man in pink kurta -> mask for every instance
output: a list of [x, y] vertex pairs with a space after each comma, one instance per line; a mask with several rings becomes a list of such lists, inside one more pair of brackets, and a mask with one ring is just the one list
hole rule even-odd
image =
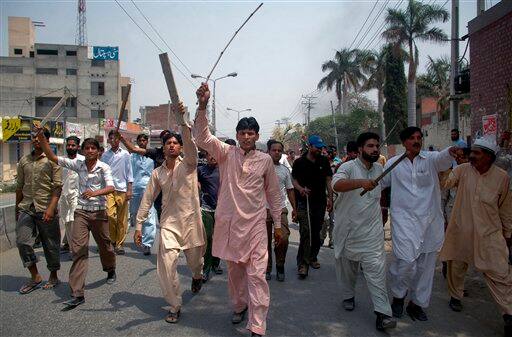
[[218, 162], [220, 174], [220, 186], [215, 219], [215, 228], [213, 239], [212, 255], [216, 256], [227, 261], [228, 271], [228, 286], [234, 312], [232, 320], [233, 324], [241, 323], [248, 309], [248, 328], [254, 336], [266, 334], [266, 319], [270, 298], [268, 285], [265, 279], [268, 256], [267, 250], [266, 203], [268, 202], [274, 223], [276, 242], [280, 242], [282, 236], [281, 229], [281, 198], [277, 176], [270, 156], [255, 150], [255, 143], [258, 138], [259, 126], [253, 117], [241, 119], [236, 128], [239, 147], [224, 143], [210, 133], [206, 113], [209, 94], [208, 86], [204, 83], [197, 91], [199, 105], [193, 131], [198, 146], [209, 152]]

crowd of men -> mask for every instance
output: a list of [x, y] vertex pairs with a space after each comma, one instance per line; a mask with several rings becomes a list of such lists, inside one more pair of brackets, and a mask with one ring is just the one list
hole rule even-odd
[[[498, 147], [487, 139], [477, 139], [469, 148], [460, 138], [457, 130], [452, 131], [453, 146], [441, 151], [422, 151], [424, 137], [420, 128], [409, 127], [401, 131], [400, 138], [406, 153], [387, 159], [380, 154], [381, 139], [376, 133], [366, 132], [347, 144], [345, 159], [338, 158], [335, 147], [327, 146], [319, 136], [310, 135], [302, 155], [296, 158], [292, 150], [284, 155], [284, 145], [275, 139], [267, 142], [267, 153], [257, 151], [255, 145], [259, 138], [259, 125], [254, 117], [242, 118], [236, 128], [237, 146], [234, 140], [221, 141], [210, 133], [207, 116], [210, 91], [205, 83], [196, 92], [199, 104], [193, 127], [184, 121], [181, 134], [165, 130], [161, 134], [162, 147], [148, 149], [148, 136], [138, 135], [136, 146], [115, 131], [108, 133], [110, 148], [102, 154], [98, 140], [88, 138], [83, 141], [73, 136], [66, 139], [66, 156], [56, 156], [49, 146], [49, 132], [38, 127], [33, 138], [33, 152], [22, 158], [18, 166], [16, 200], [17, 244], [23, 264], [32, 277], [18, 292], [27, 294], [39, 288], [51, 289], [59, 285], [60, 252], [68, 250], [73, 261], [69, 275], [71, 298], [65, 305], [68, 311], [85, 302], [84, 288], [88, 265], [89, 231], [96, 241], [107, 285], [116, 282], [116, 255], [124, 254], [124, 244], [128, 230], [128, 214], [134, 230], [134, 242], [149, 256], [158, 231], [157, 274], [164, 297], [170, 308], [165, 320], [176, 324], [181, 316], [182, 302], [177, 266], [179, 254], [183, 252], [192, 274], [191, 291], [196, 294], [213, 274], [223, 274], [219, 260], [226, 261], [229, 293], [233, 310], [232, 324], [241, 323], [247, 316], [247, 328], [254, 335], [264, 335], [270, 299], [269, 284], [275, 263], [275, 279], [284, 282], [290, 219], [299, 225], [300, 241], [296, 258], [298, 279], [306, 279], [311, 269], [321, 268], [317, 255], [328, 236], [327, 246], [334, 249], [335, 265], [345, 311], [356, 309], [355, 288], [360, 272], [364, 275], [373, 303], [377, 330], [392, 329], [405, 311], [413, 320], [425, 321], [432, 290], [436, 260], [443, 260], [451, 309], [461, 312], [464, 293], [464, 277], [470, 265], [482, 273], [494, 299], [502, 311], [506, 336], [512, 336], [512, 270], [510, 252], [512, 229], [512, 197], [510, 176], [495, 164]], [[33, 247], [37, 234], [41, 241], [50, 274], [48, 281], [43, 284]], [[387, 269], [384, 245], [384, 227], [390, 208], [392, 244], [391, 261]], [[185, 107], [173, 106], [174, 112], [185, 115]], [[66, 229], [61, 248], [60, 224]], [[388, 295], [388, 282], [392, 299]]]

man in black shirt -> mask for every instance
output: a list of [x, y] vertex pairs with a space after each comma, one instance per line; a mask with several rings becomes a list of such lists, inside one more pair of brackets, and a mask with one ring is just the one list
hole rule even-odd
[[[163, 146], [155, 148], [146, 148], [146, 149], [134, 146], [133, 143], [126, 139], [120, 134], [120, 140], [124, 145], [130, 153], [134, 153], [151, 158], [155, 164], [155, 169], [161, 166], [165, 161], [165, 157], [163, 149]], [[158, 219], [160, 220], [160, 218], [162, 207], [162, 197], [161, 192], [153, 203], [157, 212]], [[169, 130], [163, 130], [160, 134], [159, 138], [162, 141], [166, 135], [170, 134], [172, 132]]]
[[304, 279], [308, 274], [309, 266], [315, 269], [321, 268], [317, 258], [321, 245], [320, 234], [326, 210], [329, 211], [332, 209], [332, 196], [333, 196], [331, 183], [332, 173], [328, 159], [321, 155], [322, 148], [326, 146], [318, 135], [313, 135], [308, 138], [309, 147], [307, 152], [301, 157], [295, 160], [292, 171], [293, 183], [295, 189], [297, 205], [297, 216], [299, 224], [300, 238], [300, 242], [297, 257], [298, 272], [299, 278]]

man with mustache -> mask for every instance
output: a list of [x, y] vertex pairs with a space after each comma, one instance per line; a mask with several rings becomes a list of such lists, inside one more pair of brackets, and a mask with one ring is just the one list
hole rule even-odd
[[265, 335], [266, 327], [266, 320], [270, 299], [269, 287], [265, 278], [268, 256], [267, 252], [266, 203], [268, 203], [274, 223], [274, 235], [276, 243], [280, 243], [283, 236], [281, 225], [281, 197], [278, 180], [271, 157], [264, 153], [256, 150], [256, 142], [259, 138], [259, 125], [254, 117], [240, 119], [236, 127], [238, 147], [224, 143], [210, 133], [206, 113], [210, 92], [207, 84], [203, 83], [196, 93], [199, 104], [194, 127], [194, 132], [198, 145], [207, 151], [217, 160], [220, 174], [220, 187], [215, 217], [212, 254], [227, 261], [228, 271], [228, 288], [234, 310], [232, 324], [241, 324], [248, 310], [248, 320], [247, 329], [251, 331], [253, 336]]
[[462, 164], [454, 168], [446, 182], [444, 188], [450, 188], [457, 187], [457, 192], [449, 224], [446, 233], [446, 239], [440, 255], [441, 260], [447, 261], [447, 277], [448, 289], [451, 297], [449, 305], [455, 311], [461, 311], [464, 288], [464, 277], [469, 265], [474, 265], [475, 269], [483, 273], [492, 296], [501, 309], [505, 323], [505, 336], [512, 336], [512, 267], [509, 261], [509, 257], [512, 241], [512, 194], [510, 180], [506, 172], [495, 165], [497, 146], [488, 140], [477, 139], [471, 148], [469, 159], [470, 163]]
[[[63, 184], [61, 196], [58, 204], [59, 222], [61, 226], [65, 228], [65, 234], [63, 239], [63, 243], [61, 247], [61, 253], [70, 251], [69, 243], [71, 240], [71, 235], [72, 231], [71, 227], [74, 220], [74, 213], [78, 202], [79, 192], [78, 179], [79, 179], [78, 175], [75, 171], [64, 168], [62, 170]], [[80, 139], [75, 136], [66, 137], [66, 152], [69, 159], [85, 160], [84, 156], [78, 154], [80, 143]]]
[[[400, 132], [400, 138], [408, 156], [400, 162], [382, 181], [382, 188], [391, 187], [392, 248], [394, 257], [389, 269], [390, 277], [390, 287], [394, 298], [392, 304], [393, 316], [402, 317], [405, 298], [408, 294], [410, 299], [406, 310], [412, 319], [423, 321], [429, 320], [423, 309], [428, 307], [432, 289], [437, 253], [441, 248], [444, 240], [444, 220], [441, 208], [441, 194], [438, 173], [449, 169], [453, 160], [457, 155], [457, 147], [448, 148], [440, 152], [434, 151], [430, 152], [422, 151], [423, 135], [421, 129], [410, 126]], [[401, 156], [395, 156], [386, 163], [386, 168], [393, 164]]]
[[[359, 157], [341, 165], [334, 176], [332, 182], [333, 190], [339, 193], [334, 206], [335, 219], [334, 240], [335, 265], [338, 279], [341, 285], [343, 297], [343, 306], [348, 312], [355, 309], [355, 286], [361, 266], [365, 277], [377, 317], [376, 322], [376, 329], [383, 330], [396, 327], [396, 321], [391, 317], [392, 312], [387, 293], [385, 268], [384, 234], [379, 199], [380, 199], [381, 187], [374, 181], [383, 171], [382, 167], [377, 161], [379, 157], [380, 138], [376, 133], [366, 132], [359, 135], [357, 139], [359, 150]], [[360, 196], [361, 191], [369, 191], [364, 196]]]

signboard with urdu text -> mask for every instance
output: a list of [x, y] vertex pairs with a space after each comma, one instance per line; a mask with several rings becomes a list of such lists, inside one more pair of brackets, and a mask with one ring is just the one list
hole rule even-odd
[[92, 58], [98, 60], [118, 60], [119, 58], [119, 47], [101, 46], [93, 46], [93, 51]]

